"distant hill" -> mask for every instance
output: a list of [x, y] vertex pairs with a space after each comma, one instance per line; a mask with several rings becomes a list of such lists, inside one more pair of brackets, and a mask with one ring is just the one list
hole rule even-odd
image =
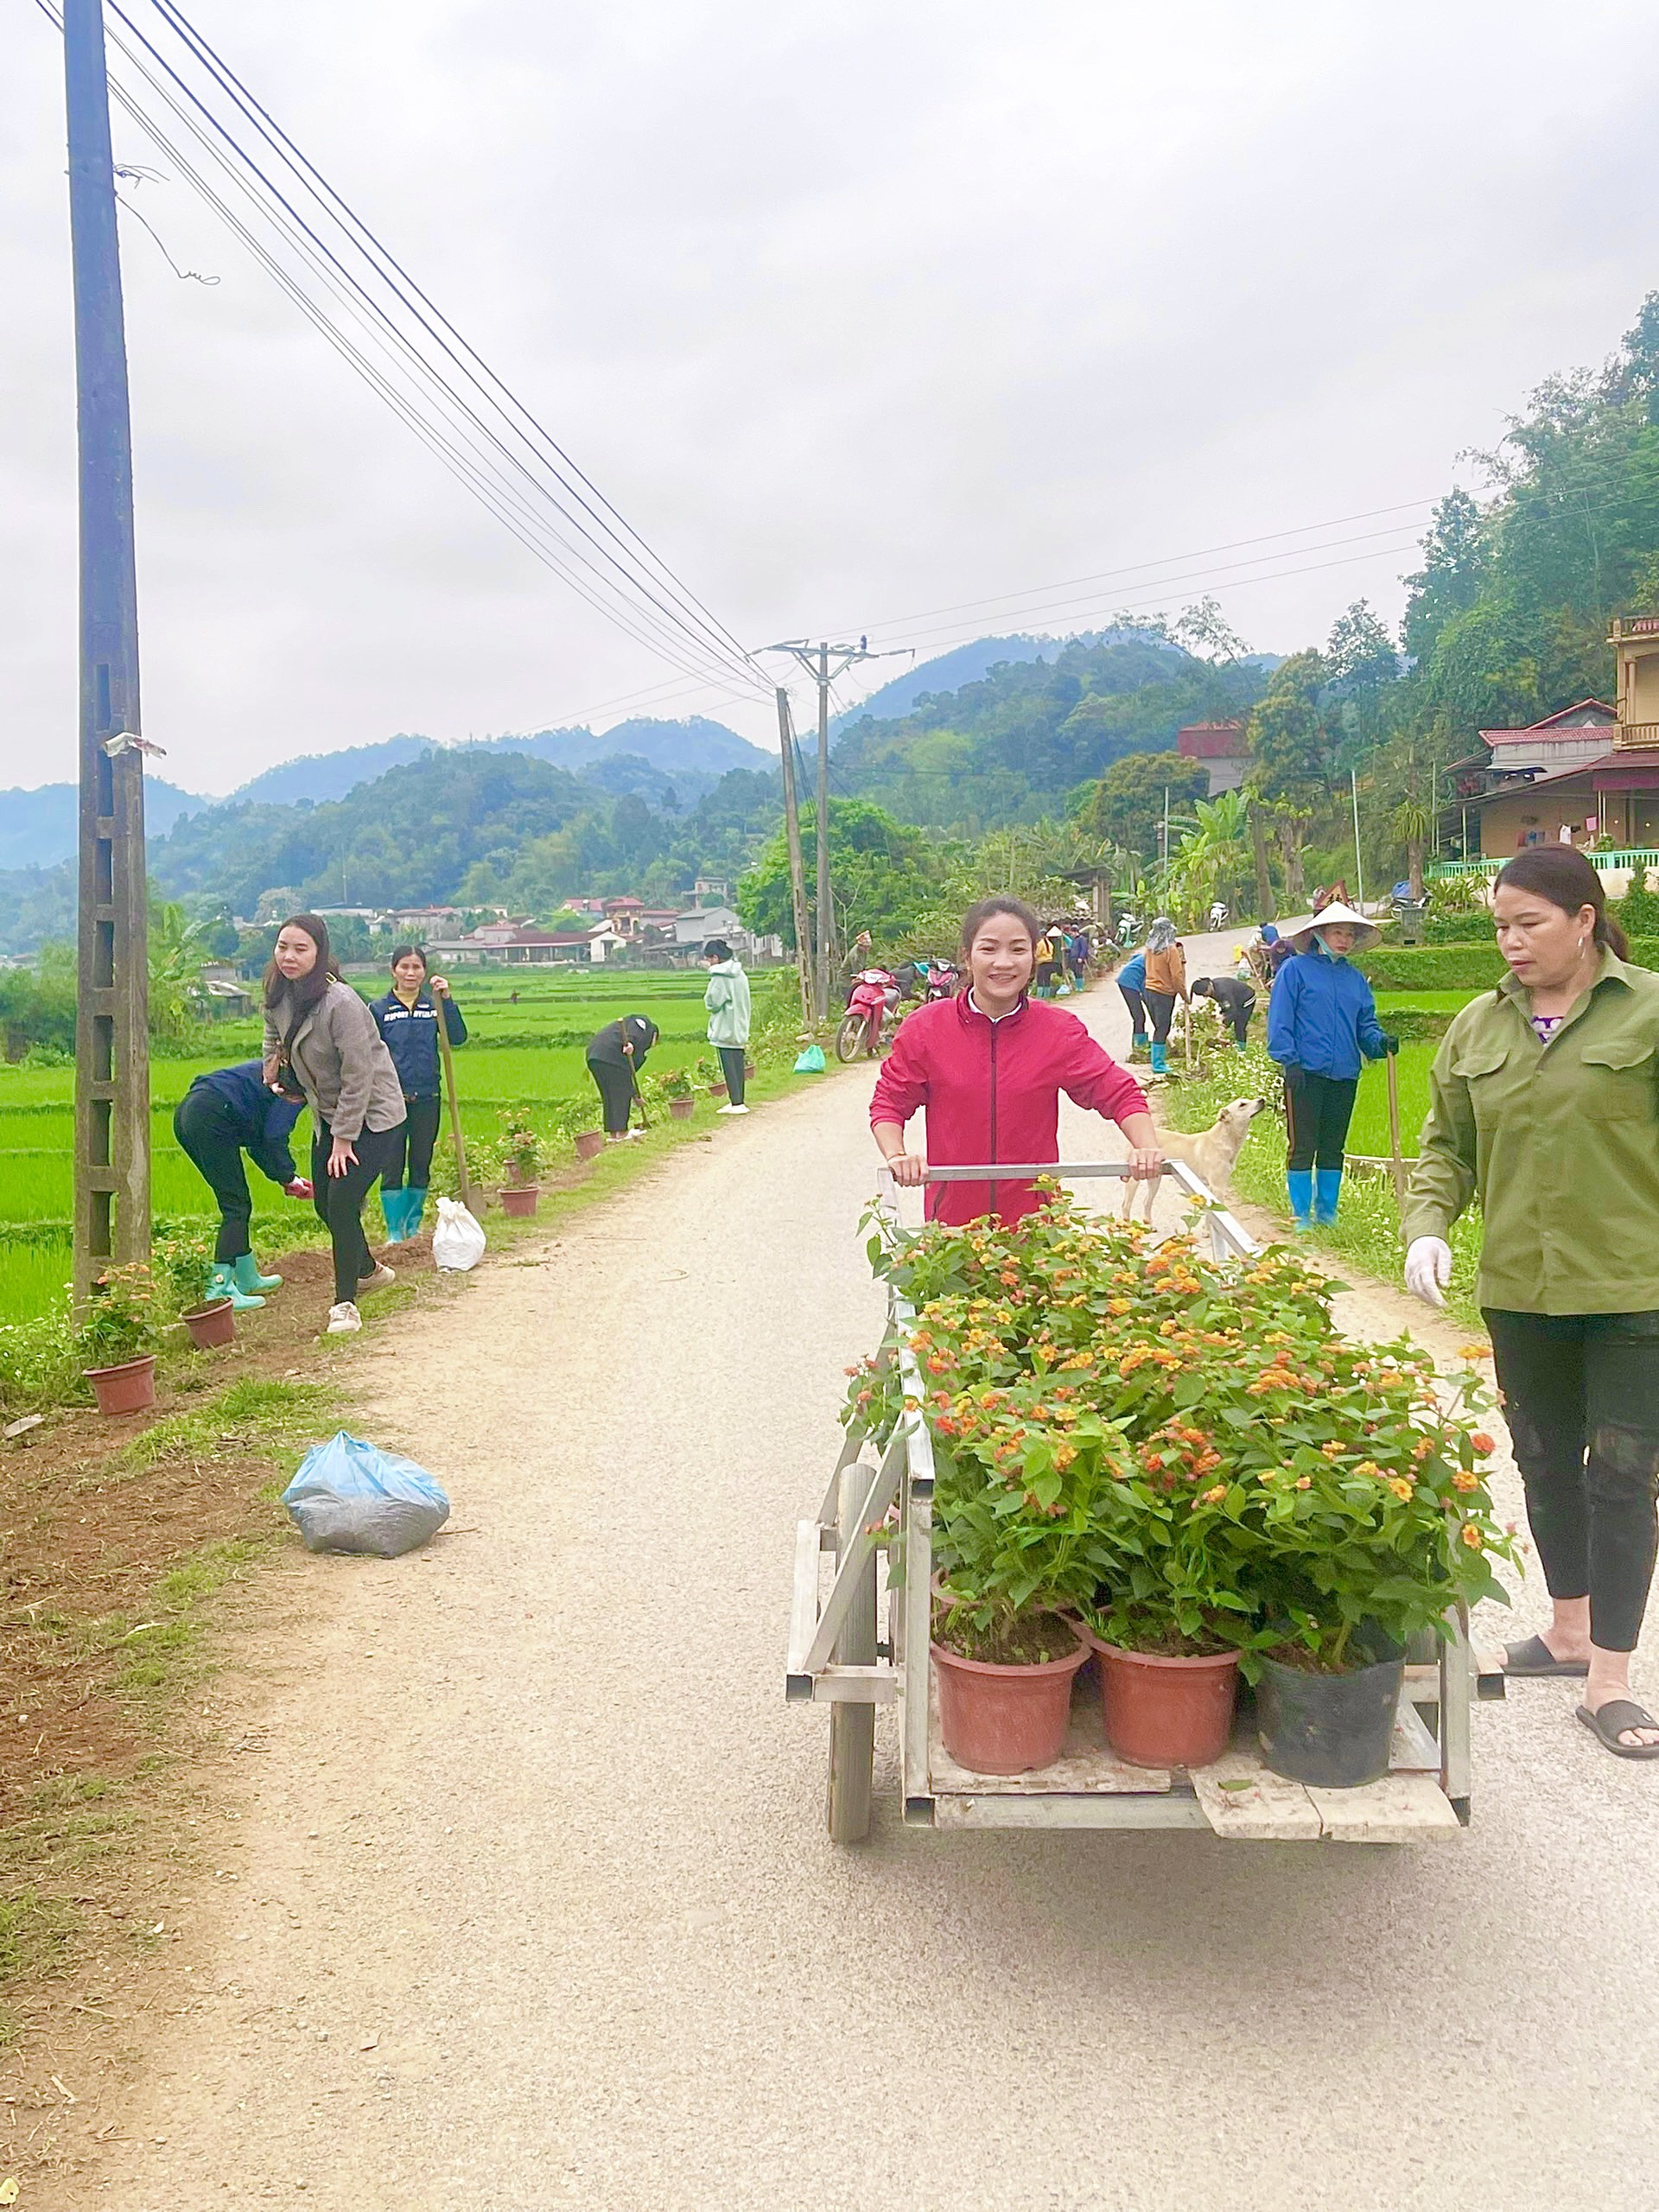
[[234, 791], [224, 804], [285, 805], [307, 801], [316, 804], [343, 798], [358, 785], [378, 777], [391, 768], [412, 762], [434, 747], [435, 741], [423, 736], [400, 734], [387, 740], [325, 753], [300, 755], [269, 769]]
[[909, 714], [925, 697], [951, 694], [982, 677], [998, 664], [1055, 661], [1068, 646], [1089, 647], [1125, 642], [1148, 642], [1179, 657], [1179, 649], [1157, 639], [1154, 633], [1117, 628], [1063, 638], [1020, 633], [982, 638], [917, 664], [882, 686], [831, 723], [832, 734], [862, 720], [891, 721]]
[[[0, 790], [0, 869], [48, 868], [75, 854], [78, 838], [78, 788], [73, 783], [58, 783], [28, 790]], [[144, 779], [146, 824], [149, 835], [162, 836], [186, 815], [212, 805], [213, 801], [188, 793], [161, 779], [148, 776]]]

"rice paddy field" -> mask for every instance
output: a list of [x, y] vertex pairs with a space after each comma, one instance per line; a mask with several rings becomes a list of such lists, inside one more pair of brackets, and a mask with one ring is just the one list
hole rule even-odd
[[[556, 1150], [566, 1143], [561, 1112], [567, 1101], [593, 1095], [583, 1051], [594, 1032], [626, 1012], [648, 1014], [663, 1033], [647, 1073], [692, 1069], [708, 1052], [702, 999], [706, 979], [701, 969], [690, 974], [474, 975], [460, 972], [453, 979], [455, 1001], [468, 1025], [469, 1043], [455, 1053], [457, 1090], [470, 1154], [499, 1141], [508, 1120], [528, 1122]], [[0, 1065], [0, 1322], [29, 1319], [51, 1309], [69, 1277], [73, 1190], [73, 1068]], [[173, 1139], [172, 1112], [197, 1075], [259, 1055], [261, 1028], [249, 1021], [217, 1025], [200, 1058], [156, 1058], [151, 1064], [152, 1206], [157, 1220], [217, 1219], [207, 1187]], [[316, 1225], [312, 1212], [251, 1170], [256, 1249], [311, 1240]], [[293, 1139], [296, 1164], [305, 1173], [310, 1121], [302, 1116]], [[385, 981], [366, 976], [351, 978], [367, 998], [380, 995]]]

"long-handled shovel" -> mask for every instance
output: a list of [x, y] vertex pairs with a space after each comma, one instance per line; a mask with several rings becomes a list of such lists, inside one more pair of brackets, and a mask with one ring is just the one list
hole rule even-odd
[[1386, 1058], [1388, 1104], [1390, 1128], [1392, 1170], [1397, 1205], [1403, 1214], [1405, 1204], [1406, 1188], [1402, 1148], [1400, 1112], [1395, 1056], [1390, 1052]]
[[470, 1211], [474, 1211], [464, 1139], [458, 1110], [452, 1046], [447, 1032], [447, 994], [435, 995], [436, 1031], [445, 1080], [448, 1113], [457, 1160], [458, 1192], [461, 1204]]
[[632, 1050], [628, 1049], [625, 1055], [631, 1083], [631, 1108], [638, 1108], [641, 1128], [649, 1131], [651, 1125], [638, 1082], [637, 1071]]

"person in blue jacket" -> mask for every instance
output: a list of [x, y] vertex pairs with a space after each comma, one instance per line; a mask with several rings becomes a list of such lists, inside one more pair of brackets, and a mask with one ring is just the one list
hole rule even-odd
[[296, 1170], [288, 1141], [304, 1104], [302, 1099], [278, 1094], [266, 1085], [261, 1061], [253, 1060], [196, 1077], [174, 1113], [173, 1128], [180, 1146], [207, 1181], [219, 1207], [220, 1222], [207, 1293], [209, 1300], [227, 1297], [237, 1308], [263, 1306], [264, 1293], [281, 1287], [282, 1276], [260, 1274], [251, 1249], [251, 1201], [243, 1154], [290, 1197], [311, 1200], [312, 1186]]
[[1268, 1011], [1268, 1050], [1284, 1074], [1288, 1137], [1287, 1181], [1296, 1230], [1336, 1219], [1343, 1173], [1344, 1148], [1363, 1058], [1379, 1059], [1398, 1051], [1398, 1039], [1382, 1030], [1370, 982], [1347, 958], [1351, 950], [1376, 942], [1380, 932], [1340, 900], [1316, 912], [1309, 927], [1294, 937], [1295, 954], [1281, 966], [1273, 983]]
[[1150, 1042], [1150, 1014], [1143, 995], [1146, 982], [1146, 950], [1144, 946], [1136, 949], [1118, 969], [1116, 979], [1129, 1014], [1132, 1025], [1131, 1056], [1147, 1052]]
[[371, 1007], [397, 1073], [406, 1105], [405, 1146], [382, 1174], [381, 1198], [389, 1243], [401, 1242], [419, 1235], [429, 1181], [431, 1158], [441, 1120], [442, 1090], [437, 1032], [438, 1002], [442, 1002], [448, 1036], [452, 1047], [465, 1043], [468, 1033], [443, 976], [428, 977], [428, 962], [421, 948], [404, 944], [393, 950], [391, 964], [394, 988]]

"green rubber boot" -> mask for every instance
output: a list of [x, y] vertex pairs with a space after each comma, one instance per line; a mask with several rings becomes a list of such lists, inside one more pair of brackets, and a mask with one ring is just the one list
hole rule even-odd
[[211, 1303], [227, 1297], [235, 1310], [263, 1307], [265, 1302], [264, 1297], [245, 1293], [238, 1287], [231, 1263], [220, 1263], [213, 1265], [202, 1302]]
[[395, 1244], [405, 1240], [408, 1192], [401, 1186], [388, 1189], [383, 1185], [380, 1195], [386, 1230], [385, 1242]]
[[250, 1252], [239, 1255], [232, 1265], [236, 1287], [247, 1297], [282, 1287], [283, 1278], [279, 1275], [262, 1275], [259, 1272], [254, 1256]]
[[405, 1205], [402, 1222], [403, 1234], [405, 1239], [416, 1237], [421, 1233], [428, 1192], [425, 1186], [406, 1186], [404, 1192]]

